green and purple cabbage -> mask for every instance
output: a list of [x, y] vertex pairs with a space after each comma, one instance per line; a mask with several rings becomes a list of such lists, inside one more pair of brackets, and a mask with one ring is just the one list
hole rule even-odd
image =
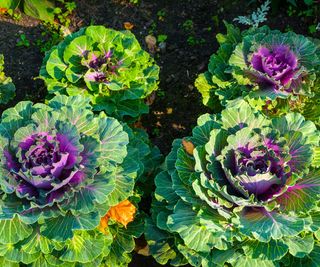
[[142, 234], [143, 230], [142, 214], [136, 212], [134, 221], [124, 226], [113, 220], [109, 220], [104, 232], [99, 231], [100, 220], [106, 215], [109, 209], [128, 199], [136, 205], [139, 200], [138, 189], [134, 187], [139, 180], [144, 181], [152, 171], [153, 165], [146, 166], [152, 157], [155, 163], [159, 156], [158, 150], [150, 147], [145, 133], [137, 130], [131, 130], [126, 124], [122, 124], [115, 119], [107, 116], [102, 112], [98, 115], [94, 115], [88, 98], [77, 96], [68, 97], [60, 95], [50, 100], [47, 105], [23, 101], [3, 112], [0, 124], [0, 243], [0, 262], [2, 266], [56, 266], [126, 266], [131, 258], [130, 253], [134, 248], [134, 238]]
[[48, 88], [49, 94], [84, 95], [91, 98], [91, 103], [96, 111], [104, 110], [106, 114], [122, 120], [133, 120], [149, 110], [144, 100], [158, 88], [159, 68], [147, 52], [143, 50], [134, 35], [129, 31], [117, 31], [100, 26], [90, 26], [68, 36], [58, 45], [54, 47], [45, 56], [42, 67], [40, 71], [40, 76], [45, 82]]
[[167, 156], [163, 171], [155, 177], [156, 190], [152, 208], [152, 217], [146, 221], [146, 235], [151, 253], [160, 264], [169, 263], [175, 266], [189, 263], [193, 266], [232, 266], [236, 267], [259, 266], [320, 266], [320, 238], [320, 165], [319, 132], [314, 123], [305, 119], [300, 113], [289, 113], [284, 116], [272, 119], [255, 110], [244, 100], [229, 101], [226, 109], [219, 114], [213, 115], [206, 114], [199, 117], [197, 126], [193, 129], [192, 136], [174, 141], [171, 153]]
[[320, 111], [319, 107], [320, 91], [320, 41], [302, 36], [291, 32], [283, 33], [277, 30], [271, 30], [266, 26], [259, 28], [253, 28], [243, 32], [230, 24], [226, 24], [227, 30], [227, 35], [218, 34], [217, 39], [220, 45], [217, 53], [212, 55], [210, 61], [207, 72], [200, 74], [196, 82], [197, 89], [202, 93], [204, 104], [219, 112], [219, 105], [225, 106], [227, 102], [238, 97], [244, 97], [252, 106], [270, 116], [280, 116], [292, 111], [301, 113], [308, 119], [319, 125]]
[[6, 76], [4, 70], [4, 57], [1, 53], [0, 55], [0, 104], [7, 104], [15, 95], [15, 86], [12, 82], [12, 80], [11, 78]]

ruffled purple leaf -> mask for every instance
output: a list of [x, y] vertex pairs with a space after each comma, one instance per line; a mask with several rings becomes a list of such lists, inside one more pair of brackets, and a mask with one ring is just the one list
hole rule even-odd
[[[17, 192], [20, 196], [29, 198], [36, 197], [39, 202], [43, 201], [38, 197], [44, 193], [49, 197], [47, 197], [48, 203], [61, 197], [66, 189], [65, 185], [72, 184], [74, 187], [83, 181], [85, 176], [76, 166], [79, 160], [80, 154], [83, 149], [79, 146], [78, 137], [70, 132], [73, 128], [64, 127], [62, 133], [55, 134], [44, 132], [33, 134], [27, 137], [18, 144], [19, 150], [16, 157], [8, 151], [4, 151], [4, 156], [6, 159], [6, 165], [7, 169], [13, 176], [18, 185]], [[60, 193], [53, 193], [56, 191]]]
[[262, 84], [266, 84], [273, 85], [276, 91], [284, 87], [286, 88], [287, 92], [291, 90], [286, 87], [290, 87], [292, 81], [294, 77], [297, 72], [298, 60], [295, 54], [291, 51], [289, 47], [285, 45], [276, 45], [270, 48], [264, 47], [260, 47], [257, 52], [253, 53], [251, 60], [251, 64], [254, 70], [259, 73], [252, 73], [253, 77], [258, 83]]
[[85, 75], [85, 79], [92, 82], [104, 83], [108, 83], [107, 76], [102, 72], [90, 72]]

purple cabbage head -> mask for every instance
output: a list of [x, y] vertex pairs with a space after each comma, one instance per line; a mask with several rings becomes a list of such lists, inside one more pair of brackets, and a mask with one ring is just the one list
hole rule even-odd
[[288, 46], [284, 45], [276, 45], [270, 48], [262, 46], [252, 55], [251, 64], [254, 69], [265, 75], [267, 81], [274, 84], [275, 89], [278, 89], [278, 84], [285, 88], [289, 84], [290, 84], [294, 76], [298, 70], [298, 63], [297, 56], [292, 52]]
[[276, 117], [292, 112], [299, 112], [307, 119], [312, 121], [319, 125], [320, 111], [318, 101], [320, 92], [318, 89], [320, 85], [319, 75], [320, 71], [320, 51], [319, 40], [310, 38], [291, 32], [283, 33], [277, 30], [272, 30], [266, 26], [243, 31], [226, 22], [227, 31], [225, 35], [218, 34], [217, 39], [220, 44], [218, 51], [211, 56], [207, 72], [200, 74], [195, 84], [203, 97], [203, 103], [217, 112], [227, 105], [228, 101], [241, 97], [245, 99], [251, 106], [269, 116]]
[[118, 118], [122, 121], [129, 121], [134, 120], [144, 113], [148, 113], [148, 107], [145, 102], [145, 98], [157, 89], [159, 72], [159, 68], [155, 63], [154, 59], [145, 51], [141, 47], [138, 41], [133, 34], [129, 31], [122, 32], [96, 25], [93, 25], [88, 27], [82, 28], [78, 31], [66, 37], [62, 42], [47, 53], [40, 71], [40, 76], [46, 83], [50, 94], [76, 96], [80, 94], [91, 98], [91, 102], [95, 110], [105, 111], [107, 115]]
[[[136, 181], [142, 182], [152, 174], [161, 158], [156, 148], [150, 149], [146, 133], [142, 131], [133, 131], [125, 124], [118, 121], [102, 112], [98, 115], [93, 113], [89, 98], [78, 96], [70, 97], [62, 95], [53, 98], [46, 104], [34, 104], [28, 101], [23, 101], [3, 112], [0, 121], [0, 224], [1, 233], [0, 247], [10, 247], [11, 253], [3, 253], [0, 260], [3, 266], [9, 264], [28, 266], [34, 265], [49, 266], [58, 262], [60, 266], [84, 266], [121, 265], [127, 263], [130, 258], [129, 254], [134, 248], [134, 237], [141, 236], [143, 229], [142, 218], [136, 217], [124, 229], [121, 223], [107, 222], [100, 227], [101, 219], [107, 215], [112, 207], [116, 207], [134, 194]], [[118, 245], [121, 240], [130, 241], [131, 246], [123, 248]], [[146, 160], [151, 156], [152, 160]]]
[[[3, 112], [0, 124], [0, 181], [1, 187], [0, 194], [5, 194], [6, 198], [2, 203], [1, 218], [10, 219], [16, 215], [25, 223], [32, 224], [52, 217], [72, 223], [76, 219], [73, 214], [91, 217], [86, 227], [93, 229], [99, 224], [100, 215], [96, 207], [97, 203], [106, 203], [110, 189], [110, 182], [113, 181], [114, 170], [125, 160], [129, 138], [128, 134], [117, 120], [107, 117], [102, 112], [99, 117], [94, 115], [89, 104], [90, 98], [79, 97], [55, 96], [47, 105], [41, 104], [34, 105], [27, 101], [18, 103], [15, 107]], [[72, 227], [68, 227], [67, 231], [59, 233], [55, 230], [48, 230], [48, 236], [58, 239], [66, 239], [73, 236]], [[110, 206], [112, 204], [105, 204], [105, 214]], [[85, 227], [77, 224], [76, 229]], [[125, 166], [120, 172], [126, 173]], [[15, 203], [12, 208], [10, 203]]]
[[192, 130], [192, 136], [174, 141], [172, 150], [165, 160], [164, 170], [155, 177], [155, 202], [152, 206], [152, 216], [147, 221], [145, 236], [148, 241], [151, 252], [159, 262], [164, 263], [162, 251], [170, 249], [175, 256], [164, 258], [172, 263], [185, 256], [185, 261], [195, 266], [208, 266], [212, 263], [217, 266], [253, 266], [258, 263], [274, 266], [286, 266], [282, 263], [300, 263], [304, 266], [311, 266], [318, 257], [320, 246], [316, 245], [318, 241], [319, 220], [320, 169], [319, 152], [320, 138], [318, 129], [313, 122], [306, 120], [300, 113], [289, 113], [284, 116], [271, 119], [253, 108], [243, 99], [230, 101], [220, 114], [212, 115], [206, 114], [198, 118], [198, 125]]
[[45, 195], [45, 202], [47, 204], [59, 199], [65, 191], [69, 190], [71, 186], [76, 186], [82, 181], [85, 175], [83, 171], [78, 167], [87, 159], [85, 157], [80, 160], [80, 156], [83, 149], [79, 142], [79, 138], [74, 137], [71, 139], [67, 134], [48, 132], [32, 133], [24, 139], [18, 144], [19, 149], [17, 154], [18, 158], [13, 157], [9, 152], [5, 155], [8, 169], [12, 166], [10, 170], [18, 184], [17, 191], [20, 196], [26, 196], [29, 198], [35, 198], [36, 201], [42, 201], [41, 196]]

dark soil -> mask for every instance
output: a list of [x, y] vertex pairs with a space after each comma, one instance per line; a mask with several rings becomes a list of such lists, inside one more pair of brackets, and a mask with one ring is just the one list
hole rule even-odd
[[[220, 32], [224, 32], [223, 20], [230, 22], [237, 16], [250, 14], [262, 1], [255, 1], [256, 3], [248, 7], [246, 0], [151, 0], [141, 0], [140, 5], [131, 5], [123, 0], [76, 0], [77, 7], [72, 20], [74, 29], [91, 24], [100, 24], [120, 30], [124, 29], [124, 22], [131, 22], [134, 26], [132, 31], [147, 51], [145, 37], [149, 34], [156, 36], [162, 34], [167, 35], [166, 48], [158, 51], [154, 56], [161, 69], [159, 90], [150, 109], [150, 113], [142, 117], [142, 125], [148, 132], [154, 144], [158, 145], [161, 151], [166, 155], [170, 150], [172, 141], [176, 138], [180, 138], [189, 135], [199, 115], [210, 111], [202, 105], [201, 97], [194, 86], [194, 81], [198, 74], [206, 70], [210, 55], [216, 50], [218, 46], [215, 35]], [[37, 21], [24, 16], [19, 22], [0, 16], [0, 53], [4, 54], [6, 63], [5, 70], [8, 76], [11, 76], [17, 88], [17, 95], [15, 99], [0, 111], [22, 100], [43, 101], [46, 93], [45, 87], [41, 80], [35, 80], [39, 73], [43, 55], [35, 44], [37, 39], [42, 39], [41, 33], [44, 28]], [[283, 31], [291, 29], [298, 33], [308, 35], [308, 27], [319, 21], [320, 13], [313, 17], [300, 17], [297, 13], [292, 16], [287, 16], [288, 4], [284, 1], [279, 1], [283, 5], [272, 11], [267, 22], [269, 26]], [[147, 258], [137, 255], [130, 266], [141, 267], [159, 266], [149, 257]], [[21, 32], [25, 34], [31, 43], [30, 47], [16, 47], [17, 40]], [[193, 27], [183, 27], [186, 20], [192, 20]], [[302, 0], [298, 0], [299, 6], [298, 10], [303, 10]], [[158, 11], [162, 11], [163, 17], [159, 16]], [[320, 37], [319, 32], [313, 37]]]

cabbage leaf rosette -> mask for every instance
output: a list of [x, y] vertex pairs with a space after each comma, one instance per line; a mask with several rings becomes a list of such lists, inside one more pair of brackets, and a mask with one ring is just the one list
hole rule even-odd
[[167, 156], [164, 169], [155, 179], [156, 188], [152, 211], [152, 218], [146, 220], [146, 235], [151, 253], [161, 265], [169, 261], [174, 266], [183, 265], [189, 262], [192, 266], [234, 266], [238, 267], [259, 266], [320, 266], [320, 260], [320, 207], [320, 173], [319, 132], [313, 122], [307, 120], [298, 113], [289, 113], [285, 116], [271, 119], [253, 109], [245, 100], [233, 100], [221, 114], [213, 115], [205, 114], [200, 117], [191, 137], [174, 140], [171, 153]]
[[12, 79], [9, 77], [7, 77], [4, 71], [4, 57], [1, 53], [0, 55], [0, 104], [7, 104], [15, 95], [15, 86], [12, 82]]
[[45, 82], [48, 87], [49, 94], [66, 94], [72, 96], [81, 94], [90, 97], [95, 110], [104, 111], [109, 115], [118, 119], [132, 120], [138, 117], [142, 114], [148, 112], [148, 107], [143, 100], [157, 89], [158, 84], [159, 68], [147, 52], [143, 50], [134, 35], [129, 31], [118, 31], [100, 26], [89, 26], [78, 31], [68, 36], [59, 44], [51, 49], [45, 56], [40, 72], [40, 76]]
[[0, 165], [0, 258], [1, 266], [54, 266], [126, 266], [131, 259], [130, 253], [134, 248], [134, 238], [140, 236], [143, 231], [143, 218], [136, 208], [139, 197], [136, 193], [135, 183], [140, 179], [144, 180], [150, 168], [143, 165], [152, 158], [157, 158], [157, 150], [150, 147], [146, 140], [146, 133], [131, 130], [126, 124], [122, 124], [115, 119], [107, 116], [102, 112], [97, 116], [92, 112], [89, 98], [78, 96], [56, 96], [47, 104], [33, 104], [28, 101], [21, 102], [3, 112], [0, 124], [0, 144], [1, 148]]
[[196, 81], [196, 86], [202, 94], [204, 104], [214, 109], [220, 104], [224, 107], [227, 102], [240, 96], [245, 98], [254, 108], [262, 111], [271, 116], [283, 115], [291, 111], [301, 112], [308, 119], [320, 125], [320, 110], [319, 106], [320, 92], [320, 41], [302, 36], [291, 32], [283, 33], [277, 30], [272, 30], [265, 26], [258, 28], [254, 28], [241, 32], [238, 28], [226, 23], [227, 35], [218, 34], [217, 39], [220, 45], [218, 51], [211, 56], [207, 72], [200, 74]]

